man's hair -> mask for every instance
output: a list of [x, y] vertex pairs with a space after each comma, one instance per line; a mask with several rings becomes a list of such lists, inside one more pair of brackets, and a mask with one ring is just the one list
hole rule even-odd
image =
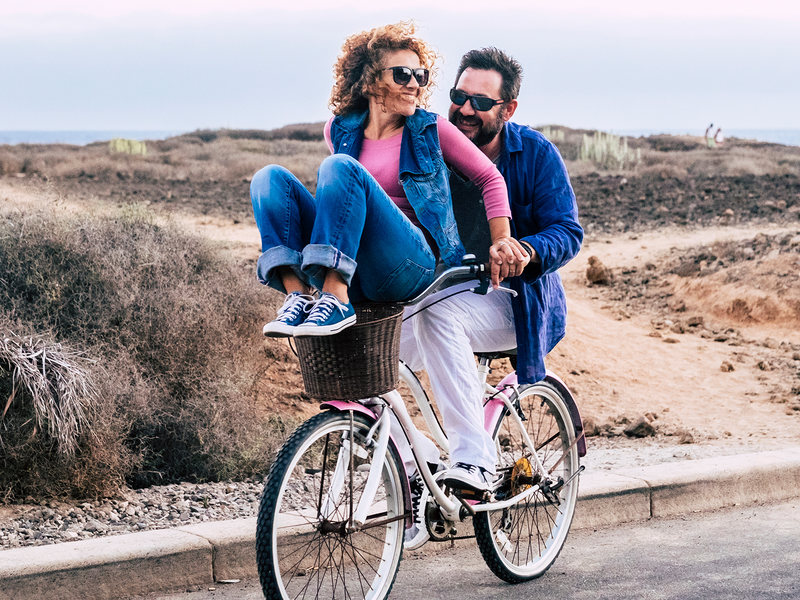
[[522, 67], [517, 61], [495, 47], [488, 47], [469, 51], [462, 58], [455, 80], [456, 86], [464, 70], [468, 68], [480, 70], [495, 70], [502, 76], [501, 99], [507, 102], [518, 98], [522, 76]]

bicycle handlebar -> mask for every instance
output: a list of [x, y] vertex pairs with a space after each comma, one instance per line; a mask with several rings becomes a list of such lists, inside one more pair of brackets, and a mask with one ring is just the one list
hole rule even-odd
[[[412, 305], [417, 304], [442, 287], [446, 283], [450, 285], [476, 279], [479, 279], [484, 289], [481, 293], [485, 294], [490, 278], [490, 273], [486, 264], [478, 263], [473, 255], [466, 255], [462, 260], [462, 266], [452, 267], [446, 270], [437, 277], [428, 287], [415, 297], [398, 303], [402, 305]], [[511, 290], [506, 290], [515, 295], [517, 294]]]

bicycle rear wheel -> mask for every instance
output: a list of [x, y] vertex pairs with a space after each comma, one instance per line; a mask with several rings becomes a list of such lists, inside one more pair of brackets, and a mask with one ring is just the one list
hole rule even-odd
[[510, 583], [518, 583], [539, 577], [553, 564], [566, 540], [577, 502], [579, 461], [574, 429], [567, 406], [557, 389], [544, 381], [522, 390], [519, 399], [522, 422], [545, 469], [545, 474], [537, 473], [536, 461], [524, 443], [518, 425], [507, 412], [500, 420], [494, 435], [498, 446], [499, 470], [503, 480], [497, 493], [499, 498], [513, 496], [535, 484], [543, 486], [526, 499], [507, 509], [478, 513], [474, 519], [474, 528], [481, 553], [488, 566], [500, 578]]
[[394, 446], [390, 442], [379, 487], [363, 527], [353, 530], [350, 519], [361, 498], [376, 445], [366, 446], [365, 439], [374, 421], [363, 415], [330, 411], [316, 415], [303, 424], [282, 447], [267, 478], [258, 516], [256, 539], [257, 562], [262, 589], [267, 599], [326, 598], [361, 598], [379, 600], [387, 597], [393, 585], [402, 555], [405, 522], [402, 517], [404, 507], [403, 488], [405, 476], [401, 461]]

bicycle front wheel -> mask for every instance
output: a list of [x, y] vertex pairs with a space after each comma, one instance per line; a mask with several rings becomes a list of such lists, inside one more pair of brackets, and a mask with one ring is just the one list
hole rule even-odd
[[515, 419], [509, 413], [503, 415], [494, 433], [499, 457], [499, 472], [503, 478], [497, 493], [501, 497], [511, 497], [535, 485], [540, 488], [524, 500], [509, 508], [477, 514], [474, 519], [474, 527], [480, 550], [488, 566], [500, 578], [510, 583], [518, 583], [539, 577], [553, 564], [566, 540], [577, 502], [579, 461], [574, 429], [566, 403], [556, 388], [543, 381], [523, 390], [519, 397], [520, 419], [544, 468], [544, 473], [539, 472], [537, 463], [525, 442]]
[[393, 585], [402, 555], [404, 530], [403, 470], [401, 461], [393, 444], [389, 445], [379, 486], [362, 527], [354, 526], [352, 518], [364, 491], [376, 444], [366, 445], [366, 438], [374, 421], [363, 415], [331, 411], [315, 415], [293, 433], [281, 449], [267, 478], [258, 516], [256, 540], [257, 560], [261, 585], [266, 599], [287, 600], [301, 598], [359, 598], [379, 600], [387, 597]]

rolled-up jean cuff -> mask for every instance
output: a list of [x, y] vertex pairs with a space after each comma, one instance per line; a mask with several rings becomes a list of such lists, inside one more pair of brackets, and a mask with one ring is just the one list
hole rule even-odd
[[259, 282], [286, 294], [286, 290], [280, 277], [277, 276], [276, 270], [278, 267], [289, 266], [305, 285], [309, 284], [308, 278], [303, 272], [300, 267], [302, 259], [302, 253], [284, 246], [276, 246], [269, 249], [262, 253], [257, 262], [257, 275]]
[[357, 266], [357, 262], [330, 245], [310, 244], [305, 247], [302, 254], [302, 270], [309, 281], [318, 289], [322, 289], [327, 269], [332, 269], [339, 273], [349, 288]]

